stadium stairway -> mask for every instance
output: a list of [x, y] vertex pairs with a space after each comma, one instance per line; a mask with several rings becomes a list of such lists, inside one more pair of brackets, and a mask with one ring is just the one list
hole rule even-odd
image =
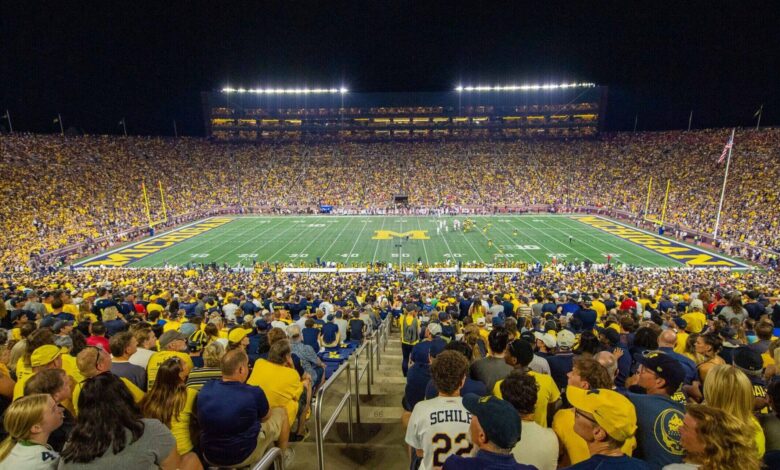
[[[401, 400], [404, 392], [405, 382], [401, 369], [402, 353], [397, 331], [390, 331], [386, 345], [380, 344], [380, 362], [374, 369], [370, 396], [367, 392], [368, 375], [363, 376], [360, 381], [359, 412], [360, 416], [358, 421], [356, 403], [352, 403], [353, 422], [352, 427], [352, 442], [350, 442], [348, 428], [349, 415], [347, 405], [343, 408], [333, 426], [324, 438], [324, 468], [328, 470], [345, 469], [405, 469], [410, 466], [404, 441], [404, 432], [400, 420], [402, 412]], [[307, 423], [310, 434], [304, 441], [290, 444], [296, 453], [293, 464], [284, 470], [318, 470], [318, 465], [314, 411]], [[346, 374], [342, 374], [325, 394], [322, 421], [327, 424], [346, 388]], [[350, 378], [354, 388], [354, 368]]]

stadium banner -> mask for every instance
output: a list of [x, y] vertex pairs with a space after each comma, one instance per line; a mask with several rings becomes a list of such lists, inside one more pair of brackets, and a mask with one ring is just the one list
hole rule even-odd
[[332, 205], [328, 205], [320, 204], [320, 213], [325, 214], [329, 214], [332, 212], [333, 208], [333, 206]]
[[115, 267], [125, 267], [140, 259], [163, 250], [183, 241], [194, 237], [233, 221], [233, 217], [215, 217], [191, 224], [129, 245], [79, 262], [72, 265], [76, 268]]
[[284, 268], [280, 271], [283, 273], [309, 273], [313, 274], [324, 273], [366, 273], [368, 268], [299, 268], [291, 267], [289, 268]]
[[[521, 268], [460, 268], [461, 273], [475, 273], [479, 274], [502, 273], [517, 273], [521, 272]], [[446, 268], [430, 268], [425, 271], [432, 273], [454, 273], [458, 272], [458, 267], [448, 267]]]
[[701, 268], [707, 267], [726, 268], [747, 268], [748, 266], [725, 257], [693, 247], [683, 243], [617, 222], [597, 216], [573, 216], [572, 219], [636, 244], [654, 252], [664, 255], [690, 267]]

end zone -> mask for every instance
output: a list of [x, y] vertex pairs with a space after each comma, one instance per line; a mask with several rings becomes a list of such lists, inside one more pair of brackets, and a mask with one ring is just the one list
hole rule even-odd
[[163, 250], [185, 240], [192, 238], [210, 230], [228, 223], [235, 219], [231, 217], [214, 217], [186, 225], [174, 230], [124, 246], [78, 262], [72, 265], [76, 268], [109, 267], [125, 267], [140, 259]]
[[572, 216], [573, 219], [590, 226], [638, 245], [644, 248], [671, 258], [687, 266], [697, 268], [718, 268], [747, 269], [751, 266], [732, 259], [643, 230], [626, 225], [622, 223], [598, 216]]

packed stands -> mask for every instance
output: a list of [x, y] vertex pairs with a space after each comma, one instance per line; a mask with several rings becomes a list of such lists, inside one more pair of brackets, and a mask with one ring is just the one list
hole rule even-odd
[[[142, 182], [149, 189], [151, 219], [162, 219], [161, 198], [156, 189], [162, 183], [168, 219], [158, 230], [218, 212], [298, 213], [316, 212], [321, 204], [330, 204], [340, 213], [393, 209], [392, 194], [402, 191], [409, 195], [410, 211], [434, 210], [492, 212], [529, 210], [609, 210], [625, 217], [640, 217], [645, 207], [649, 177], [655, 181], [648, 214], [660, 214], [665, 180], [672, 181], [666, 217], [667, 227], [707, 240], [714, 227], [722, 181], [722, 167], [714, 164], [727, 136], [724, 130], [675, 132], [603, 134], [592, 140], [522, 140], [511, 142], [371, 143], [255, 145], [217, 144], [201, 139], [123, 138], [105, 136], [67, 137], [36, 135], [4, 135], [0, 141], [0, 171], [6, 176], [2, 191], [7, 204], [3, 205], [0, 263], [5, 271], [21, 271], [70, 260], [149, 233], [141, 189]], [[780, 146], [780, 130], [738, 131], [721, 222], [721, 247], [733, 254], [766, 261], [767, 251], [778, 249], [780, 206], [774, 184], [778, 180], [777, 150]]]
[[[758, 468], [760, 458], [772, 463], [778, 450], [776, 406], [780, 345], [774, 325], [780, 320], [780, 294], [777, 273], [689, 270], [562, 273], [548, 267], [540, 273], [474, 278], [447, 276], [408, 277], [401, 274], [318, 276], [205, 269], [63, 271], [44, 276], [21, 273], [6, 274], [2, 280], [0, 395], [4, 397], [6, 431], [11, 436], [0, 450], [0, 459], [10, 465], [26, 459], [21, 441], [31, 442], [62, 467], [111, 464], [119, 458], [140, 466], [153, 460], [164, 469], [255, 464], [273, 446], [264, 463], [282, 459], [288, 469], [348, 464], [375, 464], [386, 449], [362, 454], [327, 454], [325, 435], [340, 423], [350, 424], [347, 440], [378, 446], [370, 437], [408, 444], [424, 464], [467, 465], [458, 459], [503, 460], [542, 469], [601, 463], [603, 468], [658, 468], [683, 461], [707, 468]], [[401, 423], [384, 420], [385, 434], [367, 426], [377, 408], [365, 410], [359, 436], [360, 411], [386, 394], [388, 409], [397, 410]], [[140, 430], [137, 439], [103, 455], [110, 442], [89, 439], [94, 429], [110, 434], [121, 427]], [[460, 447], [424, 444], [441, 429], [454, 432]], [[408, 468], [410, 462], [394, 453], [386, 468]], [[431, 411], [449, 410], [437, 424], [427, 422]], [[27, 427], [9, 417], [31, 412]], [[256, 419], [244, 419], [251, 395]], [[45, 429], [31, 425], [48, 415]], [[403, 379], [401, 360], [412, 362]], [[488, 400], [466, 393], [481, 390]], [[252, 439], [229, 438], [247, 432]], [[106, 396], [99, 406], [87, 405]]]

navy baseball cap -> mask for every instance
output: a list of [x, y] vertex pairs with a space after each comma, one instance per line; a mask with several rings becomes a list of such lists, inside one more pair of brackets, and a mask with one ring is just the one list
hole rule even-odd
[[647, 351], [643, 354], [638, 356], [638, 362], [665, 380], [668, 389], [677, 390], [684, 380], [685, 376], [684, 370], [680, 362], [671, 356], [661, 351], [654, 350], [652, 351]]
[[764, 369], [763, 360], [760, 353], [746, 346], [743, 346], [736, 349], [733, 358], [733, 363], [740, 368], [752, 372], [759, 372]]
[[483, 397], [468, 392], [463, 398], [463, 405], [472, 415], [476, 416], [489, 442], [501, 449], [512, 449], [521, 437], [521, 421], [514, 407], [508, 402], [491, 395]]

